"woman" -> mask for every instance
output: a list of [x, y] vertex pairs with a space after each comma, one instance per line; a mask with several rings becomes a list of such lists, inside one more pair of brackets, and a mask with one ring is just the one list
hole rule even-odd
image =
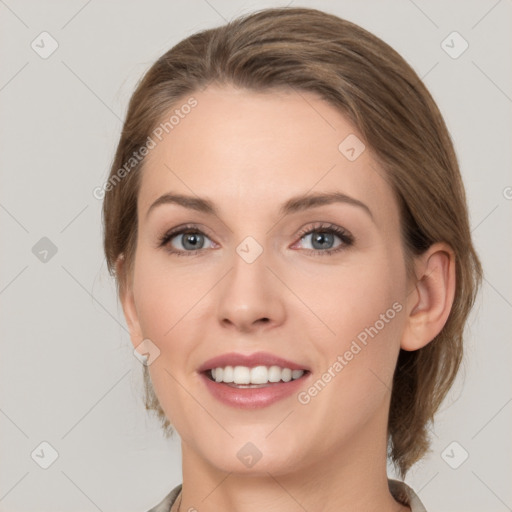
[[401, 477], [428, 451], [428, 425], [455, 378], [462, 356], [462, 333], [481, 278], [481, 267], [471, 240], [464, 189], [450, 137], [434, 100], [410, 66], [387, 44], [356, 25], [321, 11], [301, 8], [265, 9], [187, 38], [162, 56], [148, 71], [132, 97], [109, 178], [104, 188], [104, 246], [109, 269], [116, 277], [119, 294], [135, 350], [145, 356], [146, 407], [159, 415], [166, 435], [176, 429], [182, 441], [183, 484], [172, 490], [152, 511], [219, 510], [425, 511], [411, 487], [386, 476], [388, 455]]

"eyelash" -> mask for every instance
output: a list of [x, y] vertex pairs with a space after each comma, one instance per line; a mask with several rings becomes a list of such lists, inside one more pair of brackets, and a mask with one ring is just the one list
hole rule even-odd
[[[319, 223], [309, 227], [301, 231], [298, 235], [299, 240], [312, 233], [316, 232], [333, 234], [339, 237], [342, 243], [337, 248], [322, 250], [307, 249], [305, 250], [309, 255], [320, 256], [331, 255], [339, 252], [354, 244], [355, 238], [346, 230], [334, 224]], [[178, 235], [187, 234], [199, 234], [208, 236], [194, 225], [186, 225], [165, 233], [159, 240], [158, 248], [164, 247], [168, 245], [171, 240]], [[172, 254], [178, 256], [191, 256], [196, 255], [205, 249], [198, 249], [190, 251], [184, 251], [172, 249], [167, 247], [167, 251]]]
[[299, 240], [308, 235], [315, 232], [333, 234], [339, 237], [342, 243], [336, 248], [323, 250], [305, 249], [307, 254], [315, 256], [328, 256], [339, 252], [354, 244], [355, 238], [346, 230], [336, 225], [328, 223], [319, 223], [304, 229], [298, 235]]
[[[170, 231], [166, 233], [160, 238], [159, 243], [159, 247], [166, 247], [169, 243], [175, 236], [183, 234], [200, 234], [208, 236], [199, 229], [194, 225], [185, 225]], [[197, 254], [204, 249], [198, 249], [190, 251], [181, 251], [170, 248], [170, 244], [166, 250], [171, 254], [178, 256], [192, 256]]]

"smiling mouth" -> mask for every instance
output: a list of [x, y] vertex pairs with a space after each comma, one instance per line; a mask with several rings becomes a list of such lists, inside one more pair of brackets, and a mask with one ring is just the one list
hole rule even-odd
[[216, 383], [239, 389], [250, 388], [262, 388], [295, 381], [304, 377], [310, 373], [308, 370], [294, 370], [277, 366], [258, 366], [254, 367], [236, 366], [217, 367], [202, 372], [208, 379]]

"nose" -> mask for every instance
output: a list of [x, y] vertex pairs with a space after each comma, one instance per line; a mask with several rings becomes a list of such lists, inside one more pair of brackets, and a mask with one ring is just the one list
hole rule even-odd
[[236, 330], [240, 332], [250, 332], [256, 330], [267, 330], [282, 324], [285, 319], [284, 291], [282, 283], [275, 277], [275, 270], [271, 271], [266, 264], [265, 252], [250, 264], [236, 253], [233, 258], [233, 266], [221, 283], [217, 314], [222, 327]]

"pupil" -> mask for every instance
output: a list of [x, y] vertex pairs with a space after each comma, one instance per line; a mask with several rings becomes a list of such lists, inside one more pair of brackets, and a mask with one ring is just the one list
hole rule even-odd
[[[332, 245], [333, 239], [333, 234], [329, 233], [319, 233], [321, 234], [314, 235], [313, 238], [313, 247], [316, 248], [325, 249], [326, 247], [321, 245], [322, 244], [329, 243], [329, 241]], [[319, 245], [321, 246], [317, 247], [314, 245], [318, 243]]]

